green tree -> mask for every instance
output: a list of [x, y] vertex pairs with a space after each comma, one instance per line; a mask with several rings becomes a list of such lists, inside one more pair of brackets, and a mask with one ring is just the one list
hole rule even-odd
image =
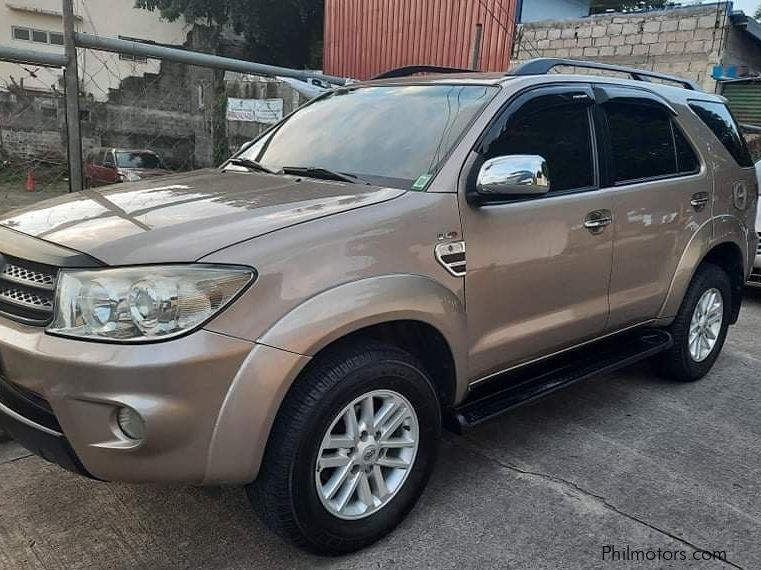
[[[211, 43], [210, 50], [215, 53], [220, 53], [222, 30], [229, 26], [245, 38], [249, 58], [258, 62], [296, 68], [321, 67], [322, 54], [323, 0], [136, 0], [136, 7], [152, 11], [159, 11], [162, 17], [172, 22], [182, 18], [188, 23], [204, 25], [210, 30]], [[226, 115], [227, 99], [223, 71], [215, 71], [212, 108], [213, 158], [217, 165], [229, 156]]]
[[258, 62], [298, 68], [321, 66], [321, 50], [323, 19], [323, 0], [136, 0], [137, 7], [152, 10], [159, 10], [165, 19], [172, 21], [182, 18], [191, 23], [202, 23], [220, 30], [228, 24], [245, 38], [249, 57]]
[[761, 20], [761, 4], [756, 10], [754, 13], [754, 18], [757, 20]]
[[208, 25], [222, 26], [228, 22], [231, 12], [231, 0], [136, 0], [136, 7], [152, 11], [159, 10], [162, 16], [172, 22], [182, 17], [189, 23], [203, 22]]
[[667, 0], [647, 0], [643, 2], [636, 0], [592, 0], [591, 13], [602, 13], [609, 10], [618, 11], [625, 11], [639, 9], [661, 8], [668, 4], [674, 3]]
[[[222, 29], [228, 24], [232, 11], [232, 0], [136, 0], [136, 7], [153, 11], [158, 10], [165, 19], [173, 22], [183, 17], [188, 23], [202, 25], [208, 28], [208, 51], [218, 54], [220, 50]], [[213, 70], [214, 92], [212, 96], [211, 108], [213, 163], [220, 164], [230, 155], [227, 134], [227, 97], [224, 78], [224, 70]]]

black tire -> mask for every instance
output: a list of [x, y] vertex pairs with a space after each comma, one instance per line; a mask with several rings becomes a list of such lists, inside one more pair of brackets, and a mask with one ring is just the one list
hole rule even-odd
[[[669, 329], [674, 339], [674, 346], [662, 354], [661, 361], [664, 367], [665, 376], [676, 381], [687, 382], [696, 381], [704, 377], [712, 368], [722, 349], [727, 334], [732, 307], [732, 287], [727, 273], [720, 267], [710, 263], [703, 263], [698, 269], [689, 287], [675, 320]], [[723, 304], [723, 318], [717, 341], [708, 357], [700, 363], [691, 357], [688, 345], [689, 332], [693, 314], [697, 304], [703, 294], [713, 288], [721, 292]]]
[[[394, 529], [413, 508], [427, 483], [434, 465], [441, 431], [441, 414], [437, 395], [432, 383], [420, 362], [412, 355], [395, 347], [374, 341], [348, 343], [315, 358], [290, 390], [280, 409], [271, 433], [257, 480], [247, 486], [247, 493], [254, 508], [269, 528], [307, 550], [320, 555], [340, 555], [358, 550], [376, 541]], [[406, 398], [415, 410], [419, 426], [419, 447], [409, 474], [393, 498], [380, 510], [362, 519], [346, 520], [333, 515], [322, 503], [315, 485], [314, 472], [323, 435], [341, 410], [355, 399], [371, 391], [380, 389], [393, 390]]]

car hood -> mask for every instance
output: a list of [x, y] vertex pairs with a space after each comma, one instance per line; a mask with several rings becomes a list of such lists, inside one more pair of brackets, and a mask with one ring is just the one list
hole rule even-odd
[[153, 169], [125, 168], [121, 168], [120, 170], [133, 173], [143, 178], [149, 178], [163, 176], [170, 174], [171, 172], [167, 170], [163, 169]]
[[0, 225], [88, 254], [108, 264], [119, 265], [140, 263], [191, 262], [222, 248], [296, 224], [392, 199], [404, 194], [403, 190], [286, 176], [233, 171], [206, 170], [117, 186], [103, 190], [89, 190], [42, 202], [34, 206], [13, 212], [0, 219]]

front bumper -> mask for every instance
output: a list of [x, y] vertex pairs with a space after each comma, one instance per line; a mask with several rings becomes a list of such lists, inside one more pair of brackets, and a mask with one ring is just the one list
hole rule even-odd
[[0, 377], [0, 427], [19, 443], [33, 453], [72, 472], [86, 476], [91, 476], [85, 469], [68, 441], [62, 433], [54, 415], [27, 394], [15, 387], [4, 379]]
[[[74, 472], [109, 481], [146, 482], [176, 481], [197, 484], [226, 481], [235, 482], [255, 476], [258, 465], [253, 459], [261, 456], [267, 433], [230, 434], [230, 430], [247, 424], [241, 418], [241, 402], [228, 402], [232, 390], [246, 384], [256, 395], [256, 382], [276, 386], [282, 374], [303, 357], [205, 330], [172, 341], [142, 345], [119, 345], [73, 340], [46, 335], [41, 329], [0, 319], [0, 366], [4, 389], [0, 390], [0, 425], [31, 451]], [[125, 405], [137, 411], [145, 421], [146, 435], [142, 441], [129, 440], [116, 424], [116, 411]], [[272, 416], [271, 410], [256, 410], [256, 402], [248, 402], [251, 415]], [[253, 362], [269, 367], [268, 371], [255, 370]], [[269, 408], [273, 404], [264, 394], [261, 398]]]

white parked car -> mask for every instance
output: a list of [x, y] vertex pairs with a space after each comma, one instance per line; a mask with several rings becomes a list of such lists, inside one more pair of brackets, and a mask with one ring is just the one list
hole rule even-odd
[[[757, 247], [756, 255], [752, 273], [748, 281], [748, 285], [761, 288], [761, 242]], [[756, 230], [760, 237], [761, 235], [761, 209], [758, 210], [756, 220]], [[757, 161], [755, 165], [757, 176], [761, 189], [761, 161]]]

